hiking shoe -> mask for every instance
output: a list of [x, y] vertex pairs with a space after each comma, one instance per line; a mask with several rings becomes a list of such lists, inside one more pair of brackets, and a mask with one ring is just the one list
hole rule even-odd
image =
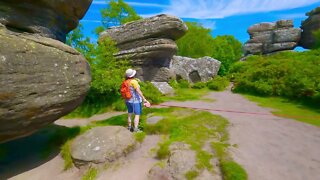
[[132, 131], [134, 130], [132, 126], [128, 126], [127, 128], [130, 132], [134, 132]]
[[142, 132], [142, 130], [138, 128], [134, 128], [133, 131], [134, 132], [139, 133], [137, 132]]

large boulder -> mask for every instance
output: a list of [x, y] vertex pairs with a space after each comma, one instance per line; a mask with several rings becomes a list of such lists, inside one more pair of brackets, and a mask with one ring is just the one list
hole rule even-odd
[[98, 164], [110, 162], [114, 161], [122, 156], [124, 156], [133, 150], [137, 142], [136, 142], [133, 134], [125, 128], [120, 126], [107, 126], [105, 127], [97, 127], [90, 130], [84, 134], [79, 136], [72, 142], [71, 147], [71, 155], [74, 163], [77, 167], [86, 166], [92, 164]]
[[301, 35], [301, 39], [299, 43], [299, 45], [307, 49], [310, 49], [314, 47], [316, 43], [316, 40], [313, 34], [313, 32], [318, 31], [320, 31], [320, 7], [318, 7], [305, 15], [309, 16], [306, 20], [302, 22], [301, 29], [303, 30]]
[[109, 37], [115, 41], [120, 51], [115, 56], [119, 59], [129, 59], [136, 70], [138, 71], [137, 75], [141, 80], [148, 81], [166, 82], [174, 75], [169, 70], [170, 61], [173, 55], [177, 54], [177, 46], [175, 41], [184, 35], [187, 31], [187, 27], [180, 18], [168, 15], [163, 14], [132, 22], [106, 30], [100, 34], [99, 41], [103, 41], [104, 38]]
[[4, 25], [9, 29], [13, 29], [17, 31], [21, 31], [26, 32], [39, 34], [42, 36], [52, 38], [64, 42], [67, 34], [72, 30], [77, 27], [79, 21], [85, 14], [91, 4], [92, 0], [0, 0], [0, 24]]
[[0, 143], [6, 141], [25, 136], [30, 134], [42, 127], [49, 124], [72, 111], [82, 102], [89, 88], [89, 84], [91, 79], [89, 66], [84, 57], [77, 51], [59, 41], [44, 37], [23, 33], [18, 33], [10, 31], [0, 24], [0, 115]]
[[210, 80], [215, 76], [216, 76], [220, 68], [221, 62], [217, 60], [210, 57], [204, 57], [196, 59], [185, 57], [178, 56], [174, 56], [171, 63], [172, 63], [170, 67], [171, 69], [175, 74], [177, 79], [184, 79], [190, 82], [191, 83], [202, 82], [206, 82]]
[[262, 23], [256, 24], [248, 28], [248, 32], [250, 35], [250, 40], [245, 43], [243, 48], [246, 55], [251, 54], [266, 54], [278, 51], [289, 50], [294, 49], [297, 45], [300, 39], [301, 35], [301, 29], [293, 27], [293, 20], [280, 20], [275, 23]]

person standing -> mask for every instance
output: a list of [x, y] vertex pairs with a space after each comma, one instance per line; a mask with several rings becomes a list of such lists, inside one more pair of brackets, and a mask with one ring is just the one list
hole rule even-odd
[[[149, 103], [144, 96], [140, 88], [139, 82], [136, 78], [135, 80], [136, 70], [131, 69], [127, 69], [125, 75], [126, 73], [126, 80], [128, 81], [131, 95], [131, 97], [130, 99], [126, 99], [126, 104], [128, 111], [128, 130], [135, 132], [141, 132], [141, 130], [137, 127], [139, 126], [140, 116], [142, 112], [142, 102], [147, 103]], [[134, 126], [132, 129], [132, 114], [134, 114]]]

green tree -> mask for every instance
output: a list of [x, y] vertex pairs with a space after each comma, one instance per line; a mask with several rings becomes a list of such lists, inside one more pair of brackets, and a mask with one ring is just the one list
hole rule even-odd
[[74, 48], [84, 55], [89, 62], [94, 56], [94, 50], [95, 46], [94, 44], [90, 42], [90, 38], [88, 37], [84, 37], [83, 32], [83, 28], [82, 24], [79, 24], [77, 28], [72, 31], [68, 34], [67, 35], [66, 40], [66, 44]]
[[211, 46], [213, 51], [211, 57], [212, 57], [222, 62], [219, 72], [220, 75], [225, 75], [227, 74], [229, 70], [231, 65], [236, 62], [241, 58], [242, 54], [242, 43], [236, 39], [232, 36], [228, 35], [223, 35], [225, 36], [217, 36], [213, 41], [212, 46]]
[[213, 37], [211, 35], [211, 30], [203, 27], [199, 24], [194, 22], [185, 22], [188, 27], [188, 32], [181, 38], [176, 42], [178, 47], [178, 55], [183, 56], [185, 56], [193, 58], [197, 58], [205, 56], [211, 56], [213, 52], [211, 46], [213, 41]]
[[122, 0], [117, 0], [119, 1], [114, 0], [110, 0], [108, 3], [107, 7], [101, 10], [102, 22], [102, 26], [98, 27], [95, 31], [97, 35], [98, 34], [107, 28], [114, 26], [118, 26], [126, 23], [129, 22], [141, 19], [143, 18], [139, 16], [134, 9]]
[[242, 46], [241, 42], [236, 39], [232, 36], [228, 35], [222, 36], [218, 36], [214, 39], [211, 34], [211, 30], [203, 27], [199, 24], [192, 22], [186, 22], [188, 27], [188, 31], [185, 36], [177, 41], [178, 49], [178, 55], [183, 56], [191, 57], [193, 58], [197, 58], [205, 56], [209, 56], [221, 61], [222, 64], [219, 73], [221, 75], [226, 75], [228, 72], [231, 65], [232, 64], [240, 59], [242, 55]]

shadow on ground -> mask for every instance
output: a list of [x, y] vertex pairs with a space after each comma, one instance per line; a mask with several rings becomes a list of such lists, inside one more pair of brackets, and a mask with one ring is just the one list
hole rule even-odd
[[0, 179], [7, 179], [37, 167], [49, 161], [59, 154], [61, 145], [69, 139], [75, 136], [80, 133], [80, 127], [67, 128], [67, 127], [55, 125], [51, 125], [37, 132], [30, 136], [12, 141], [5, 143], [0, 144]]

